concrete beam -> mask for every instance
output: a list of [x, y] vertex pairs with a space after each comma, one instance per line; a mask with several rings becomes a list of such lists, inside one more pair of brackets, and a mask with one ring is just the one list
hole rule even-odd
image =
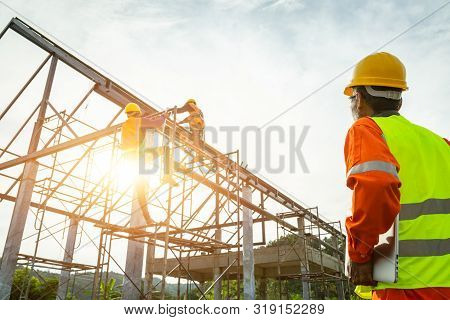
[[[223, 270], [228, 267], [228, 263], [237, 258], [237, 251], [228, 253], [221, 253], [217, 259], [214, 254], [208, 255], [202, 255], [180, 258], [184, 266], [189, 266], [189, 272], [193, 275], [195, 280], [206, 280], [210, 281], [214, 279], [214, 275], [212, 271], [215, 266], [219, 267]], [[275, 278], [278, 276], [277, 271], [277, 247], [267, 247], [265, 248], [258, 248], [254, 249], [254, 254], [255, 278], [267, 277], [268, 278]], [[305, 257], [305, 249], [303, 245], [299, 243], [293, 247], [289, 245], [284, 245], [280, 246], [280, 252], [282, 253], [281, 270], [282, 275], [293, 274], [299, 274], [299, 257]], [[310, 272], [320, 272], [320, 252], [316, 249], [308, 247], [308, 256]], [[339, 271], [339, 265], [336, 258], [324, 253], [322, 257], [324, 266], [326, 271], [331, 274]], [[154, 265], [154, 274], [162, 275], [162, 258], [156, 258]], [[173, 258], [167, 260], [167, 269], [170, 270], [178, 265], [178, 261]], [[182, 271], [175, 270], [171, 276], [185, 278], [188, 276]], [[236, 272], [237, 268], [231, 267], [229, 273], [231, 274]], [[243, 260], [242, 251], [241, 252], [241, 261]], [[242, 271], [242, 263], [240, 268]]]

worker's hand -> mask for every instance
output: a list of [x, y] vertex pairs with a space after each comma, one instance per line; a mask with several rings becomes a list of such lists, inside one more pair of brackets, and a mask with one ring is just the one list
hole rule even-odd
[[351, 261], [350, 264], [350, 279], [353, 284], [358, 285], [374, 286], [378, 283], [377, 282], [373, 280], [372, 276], [373, 274], [373, 262], [371, 259], [370, 261], [363, 263], [358, 263]]

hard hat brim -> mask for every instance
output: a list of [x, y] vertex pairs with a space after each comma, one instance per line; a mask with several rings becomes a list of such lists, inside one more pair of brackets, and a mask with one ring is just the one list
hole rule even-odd
[[347, 86], [344, 90], [344, 95], [348, 96], [352, 96], [353, 94], [353, 88], [349, 86]]
[[344, 92], [345, 95], [350, 96], [354, 93], [353, 92], [352, 88], [356, 86], [378, 86], [396, 88], [404, 90], [402, 91], [408, 90], [407, 82], [394, 79], [381, 78], [369, 77], [363, 77], [365, 78], [360, 78], [356, 81], [352, 81], [350, 84], [345, 87]]

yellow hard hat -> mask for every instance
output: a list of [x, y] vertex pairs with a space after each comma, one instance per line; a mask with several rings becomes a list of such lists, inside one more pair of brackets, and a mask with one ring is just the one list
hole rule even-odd
[[396, 88], [404, 90], [408, 89], [406, 81], [406, 70], [402, 62], [394, 55], [384, 52], [378, 52], [370, 55], [361, 60], [354, 68], [353, 77], [349, 85], [347, 85], [344, 91], [344, 95], [351, 96], [353, 93], [352, 87], [357, 86], [380, 86]]
[[128, 103], [125, 108], [125, 113], [133, 112], [137, 112], [141, 113], [140, 107], [135, 103]]
[[196, 100], [194, 99], [188, 99], [186, 103], [186, 104], [191, 103], [195, 104], [196, 106]]

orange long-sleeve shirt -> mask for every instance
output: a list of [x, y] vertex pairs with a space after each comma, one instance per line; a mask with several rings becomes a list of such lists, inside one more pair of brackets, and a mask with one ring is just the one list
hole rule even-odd
[[[397, 177], [384, 171], [367, 171], [360, 173], [352, 174], [347, 177], [347, 186], [353, 190], [352, 209], [352, 216], [346, 219], [346, 226], [348, 237], [349, 256], [351, 260], [360, 263], [370, 261], [373, 247], [378, 243], [379, 235], [385, 233], [391, 226], [400, 209], [400, 193], [399, 189], [401, 184]], [[348, 132], [344, 149], [347, 172], [354, 166], [370, 161], [383, 161], [393, 164], [399, 171], [399, 164], [390, 151], [382, 135], [382, 131], [371, 118], [365, 117], [356, 121]]]
[[[346, 219], [346, 227], [348, 238], [348, 246], [349, 256], [352, 261], [359, 263], [367, 262], [371, 259], [373, 248], [378, 242], [379, 236], [387, 231], [393, 223], [400, 209], [400, 189], [401, 183], [395, 175], [380, 171], [368, 171], [360, 173], [353, 173], [347, 176], [347, 186], [353, 190], [352, 207], [352, 215]], [[346, 139], [344, 150], [347, 174], [355, 166], [370, 161], [383, 161], [394, 165], [399, 172], [400, 165], [390, 151], [384, 139], [382, 130], [378, 126], [371, 118], [365, 117], [356, 121], [349, 130]], [[424, 288], [420, 289], [389, 289], [373, 291], [373, 299], [450, 299], [450, 288]]]

